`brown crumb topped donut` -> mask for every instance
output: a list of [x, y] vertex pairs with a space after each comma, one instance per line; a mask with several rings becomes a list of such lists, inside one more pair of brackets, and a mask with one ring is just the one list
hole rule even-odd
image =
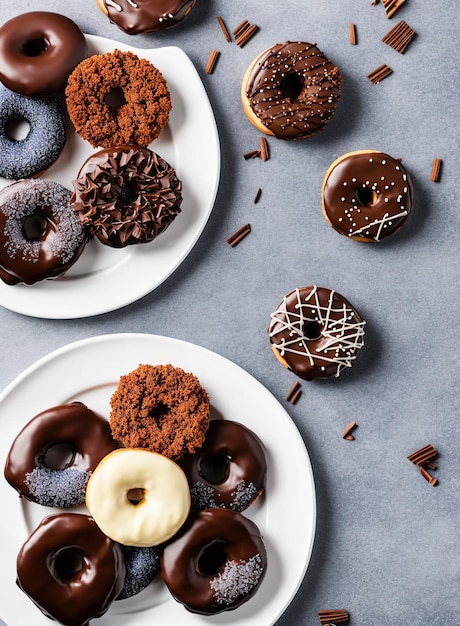
[[128, 374], [121, 376], [119, 384], [110, 401], [111, 406], [110, 423], [113, 437], [129, 448], [144, 448], [164, 455], [174, 460], [180, 459], [186, 452], [193, 453], [202, 446], [209, 423], [210, 404], [208, 394], [194, 375], [171, 365], [155, 365], [142, 364]]
[[181, 210], [182, 196], [182, 183], [177, 177], [174, 169], [161, 157], [149, 149], [136, 146], [117, 146], [101, 150], [89, 157], [80, 170], [77, 179], [73, 181], [74, 191], [71, 200], [71, 206], [78, 215], [83, 225], [102, 243], [112, 247], [119, 248], [134, 244], [150, 242], [166, 229]]
[[107, 147], [123, 144], [135, 144], [146, 147], [157, 137], [168, 122], [171, 105], [170, 93], [166, 81], [160, 71], [145, 58], [140, 58], [130, 51], [124, 52], [116, 50], [104, 54], [94, 55], [80, 63], [70, 75], [66, 91], [66, 98], [69, 115], [77, 133], [94, 147]]
[[378, 242], [399, 230], [406, 221], [412, 208], [413, 196], [413, 188], [410, 176], [400, 160], [378, 151], [362, 150], [345, 154], [334, 161], [328, 169], [323, 182], [322, 195], [323, 212], [326, 219], [337, 232], [354, 240], [365, 242]]
[[282, 139], [300, 139], [308, 137], [322, 131], [333, 116], [340, 98], [342, 79], [339, 69], [331, 62], [315, 44], [288, 41], [276, 45], [262, 52], [250, 65], [243, 78], [241, 90], [243, 109], [249, 120], [261, 132]]

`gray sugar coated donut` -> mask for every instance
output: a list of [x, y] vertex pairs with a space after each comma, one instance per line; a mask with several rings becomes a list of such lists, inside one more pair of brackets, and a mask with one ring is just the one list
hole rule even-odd
[[[16, 94], [0, 84], [0, 153], [2, 157], [0, 161], [0, 176], [12, 180], [23, 178], [30, 178], [47, 169], [56, 161], [65, 143], [65, 118], [63, 108], [57, 99], [44, 97], [33, 98]], [[8, 131], [10, 123], [26, 120], [30, 128], [26, 137], [18, 140], [11, 137]]]

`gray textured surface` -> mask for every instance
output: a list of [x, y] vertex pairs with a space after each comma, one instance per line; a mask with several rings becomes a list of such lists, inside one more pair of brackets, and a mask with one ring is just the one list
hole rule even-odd
[[[150, 332], [184, 339], [212, 349], [247, 369], [282, 401], [296, 378], [277, 363], [268, 347], [266, 331], [269, 316], [284, 294], [297, 286], [314, 283], [335, 289], [350, 299], [367, 321], [367, 344], [354, 367], [337, 380], [302, 384], [303, 394], [295, 406], [286, 405], [304, 439], [312, 461], [317, 486], [318, 518], [316, 541], [307, 575], [294, 601], [279, 622], [279, 626], [318, 624], [317, 610], [344, 607], [351, 613], [350, 624], [363, 626], [440, 625], [458, 624], [459, 560], [458, 315], [459, 295], [457, 174], [459, 134], [458, 7], [454, 0], [440, 4], [409, 0], [391, 21], [385, 18], [383, 5], [371, 6], [371, 0], [287, 0], [283, 2], [199, 0], [186, 23], [172, 31], [130, 38], [108, 22], [92, 0], [1, 0], [0, 21], [28, 10], [57, 10], [73, 18], [84, 31], [145, 47], [180, 45], [189, 55], [201, 74], [215, 112], [222, 145], [222, 177], [215, 208], [201, 239], [181, 267], [155, 292], [127, 308], [92, 319], [51, 321], [23, 317], [0, 307], [1, 343], [0, 387], [4, 387], [28, 365], [54, 349], [78, 339], [111, 332]], [[315, 42], [341, 68], [344, 78], [343, 101], [327, 131], [310, 140], [291, 144], [270, 140], [271, 160], [244, 161], [241, 154], [258, 146], [259, 134], [246, 120], [239, 102], [240, 79], [247, 65], [264, 48], [289, 38]], [[379, 149], [402, 159], [414, 178], [417, 202], [405, 229], [382, 245], [357, 244], [340, 236], [327, 225], [321, 213], [321, 182], [327, 166], [340, 154], [358, 149]], [[438, 486], [427, 484], [405, 457], [428, 442], [439, 450]], [[260, 32], [242, 49], [225, 41], [215, 19], [220, 13], [231, 28], [245, 18], [260, 25]], [[379, 40], [400, 19], [405, 19], [418, 35], [402, 56]], [[224, 240], [246, 221], [251, 223], [252, 233], [234, 250]], [[375, 86], [365, 76], [383, 62], [391, 66], [395, 73]], [[222, 51], [215, 73], [207, 77], [202, 70], [213, 47]], [[444, 159], [442, 178], [438, 185], [428, 181], [434, 156]], [[358, 425], [353, 443], [340, 439], [343, 425], [354, 418]], [[348, 22], [357, 24], [358, 46], [349, 46]], [[258, 205], [251, 202], [258, 187], [263, 189]]]

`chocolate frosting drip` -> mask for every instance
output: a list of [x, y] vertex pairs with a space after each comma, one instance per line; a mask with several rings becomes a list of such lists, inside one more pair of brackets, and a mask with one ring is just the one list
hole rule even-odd
[[339, 101], [342, 79], [338, 69], [314, 44], [290, 41], [276, 45], [264, 53], [256, 62], [249, 76], [246, 88], [246, 92], [251, 108], [260, 121], [280, 139], [298, 139], [307, 137], [323, 130], [333, 115]]
[[103, 0], [104, 4], [109, 16], [110, 20], [126, 33], [133, 35], [146, 32], [161, 30], [175, 26], [182, 21], [195, 5], [196, 0]]
[[182, 196], [182, 183], [177, 177], [174, 169], [160, 156], [146, 148], [135, 146], [116, 146], [96, 153], [85, 162], [80, 171], [77, 180], [73, 181], [74, 191], [71, 201], [72, 208], [77, 212], [83, 225], [88, 225], [91, 234], [95, 236], [104, 244], [118, 248], [151, 241], [166, 229], [181, 210]]

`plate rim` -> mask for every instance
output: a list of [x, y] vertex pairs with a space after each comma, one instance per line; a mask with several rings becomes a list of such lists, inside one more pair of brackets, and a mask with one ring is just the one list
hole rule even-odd
[[[242, 377], [257, 387], [257, 391], [265, 394], [277, 411], [281, 411], [288, 418], [285, 425], [290, 431], [290, 436], [294, 437], [301, 453], [304, 465], [302, 469], [306, 471], [305, 482], [307, 490], [311, 490], [311, 499], [308, 503], [310, 524], [310, 532], [308, 544], [303, 552], [302, 566], [295, 581], [289, 581], [289, 592], [287, 597], [277, 601], [277, 614], [272, 616], [270, 624], [274, 624], [287, 609], [300, 587], [307, 571], [311, 558], [316, 531], [317, 513], [316, 491], [312, 466], [308, 451], [298, 428], [285, 408], [271, 392], [251, 374], [231, 360], [205, 347], [180, 339], [155, 334], [138, 332], [134, 333], [109, 333], [78, 340], [62, 346], [45, 355], [33, 363], [17, 376], [0, 394], [0, 410], [3, 403], [31, 376], [49, 363], [63, 356], [83, 350], [102, 346], [105, 342], [113, 343], [137, 341], [165, 342], [178, 348], [191, 348], [191, 352], [195, 351], [221, 361], [222, 367], [230, 367]], [[231, 622], [225, 621], [232, 612], [223, 612], [223, 621], [206, 619], [209, 624], [216, 623], [236, 623], [237, 619]], [[252, 624], [257, 624], [257, 611], [251, 615]], [[123, 617], [122, 613], [108, 616], [117, 623], [116, 618]], [[140, 616], [139, 621], [133, 617], [133, 624], [144, 624]], [[105, 623], [103, 616], [98, 623]], [[142, 612], [137, 615], [146, 614]]]

